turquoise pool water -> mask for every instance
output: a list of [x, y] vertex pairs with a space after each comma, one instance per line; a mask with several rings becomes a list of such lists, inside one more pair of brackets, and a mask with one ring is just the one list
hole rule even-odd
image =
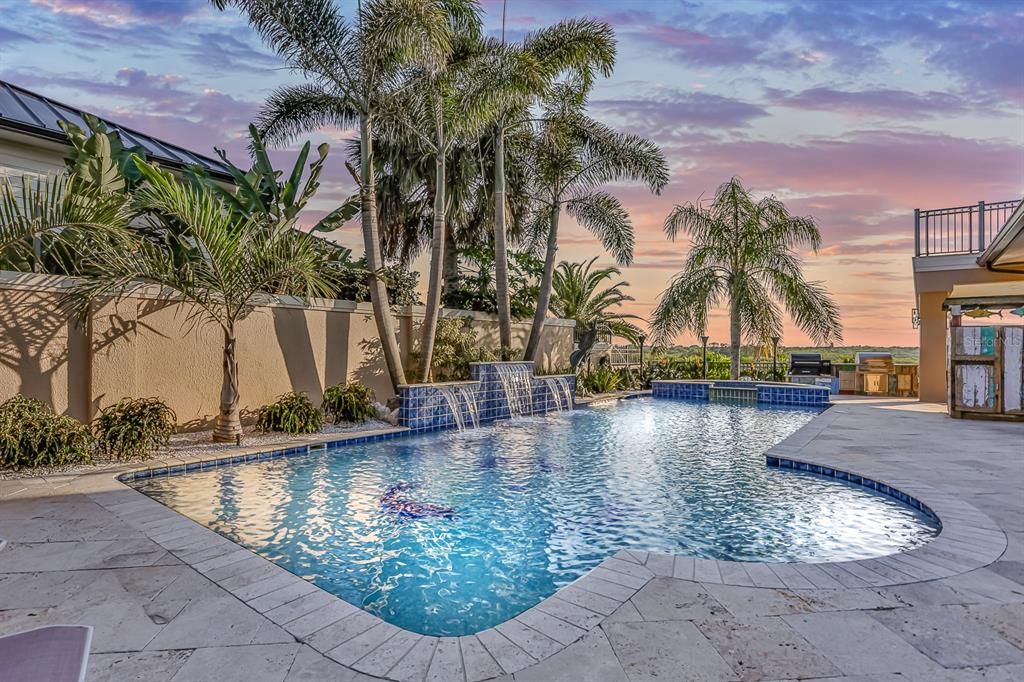
[[395, 625], [429, 635], [460, 635], [478, 632], [523, 612], [624, 546], [710, 558], [777, 562], [850, 560], [882, 555], [922, 544], [937, 530], [926, 517], [893, 499], [829, 479], [766, 467], [763, 452], [811, 419], [819, 410], [644, 398], [544, 417], [519, 419], [465, 432], [446, 432], [339, 448], [317, 453], [134, 482], [141, 491]]

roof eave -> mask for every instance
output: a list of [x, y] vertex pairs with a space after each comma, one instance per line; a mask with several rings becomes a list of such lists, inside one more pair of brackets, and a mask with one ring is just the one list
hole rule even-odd
[[[0, 118], [0, 129], [6, 129], [29, 137], [56, 142], [65, 146], [70, 146], [67, 137], [64, 133], [25, 124], [9, 118]], [[161, 165], [181, 171], [193, 166], [173, 159], [146, 154], [148, 158], [152, 158]], [[234, 184], [234, 179], [229, 173], [199, 166], [214, 179]]]
[[999, 258], [1014, 241], [1019, 238], [1024, 239], [1024, 200], [1022, 200], [986, 249], [979, 255], [977, 262], [979, 266], [988, 268], [997, 267]]

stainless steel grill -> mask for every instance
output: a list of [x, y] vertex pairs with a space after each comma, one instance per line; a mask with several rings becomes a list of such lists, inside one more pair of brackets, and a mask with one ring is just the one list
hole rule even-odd
[[820, 353], [793, 353], [790, 357], [790, 367], [789, 374], [792, 376], [827, 376], [831, 375], [831, 361], [822, 359]]

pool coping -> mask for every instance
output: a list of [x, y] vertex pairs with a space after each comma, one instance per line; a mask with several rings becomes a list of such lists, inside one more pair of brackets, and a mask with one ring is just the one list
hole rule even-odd
[[[833, 410], [826, 410], [764, 454], [768, 465], [771, 459], [824, 468], [876, 481], [925, 503], [940, 520], [940, 533], [929, 542], [911, 550], [865, 560], [813, 563], [736, 562], [622, 549], [556, 593], [509, 620], [475, 634], [458, 637], [434, 637], [405, 630], [359, 608], [125, 484], [120, 478], [141, 468], [124, 466], [132, 471], [108, 470], [126, 494], [115, 503], [104, 503], [108, 510], [145, 533], [152, 541], [320, 653], [359, 672], [393, 680], [422, 679], [435, 657], [446, 657], [472, 682], [514, 673], [559, 653], [594, 629], [654, 578], [672, 578], [721, 585], [802, 590], [886, 587], [952, 577], [995, 562], [1007, 546], [1005, 534], [989, 516], [951, 494], [901, 478], [900, 472], [880, 464], [878, 472], [847, 471], [842, 463], [824, 454], [811, 461], [798, 453], [836, 419]], [[407, 435], [401, 427], [314, 440], [276, 450], [320, 448], [331, 442]], [[254, 583], [240, 581], [240, 576], [258, 570], [268, 575]], [[187, 464], [203, 464], [202, 456], [194, 456]], [[251, 453], [237, 453], [221, 460], [247, 457]]]

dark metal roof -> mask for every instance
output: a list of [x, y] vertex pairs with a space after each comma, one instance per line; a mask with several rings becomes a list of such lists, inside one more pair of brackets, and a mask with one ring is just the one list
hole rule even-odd
[[[0, 128], [5, 128], [65, 143], [66, 136], [57, 123], [62, 120], [75, 124], [87, 132], [88, 127], [84, 119], [85, 112], [30, 91], [0, 79]], [[227, 168], [220, 160], [199, 154], [97, 116], [110, 130], [118, 132], [126, 146], [142, 146], [148, 157], [170, 167], [183, 168], [196, 165], [221, 178], [230, 178]]]

